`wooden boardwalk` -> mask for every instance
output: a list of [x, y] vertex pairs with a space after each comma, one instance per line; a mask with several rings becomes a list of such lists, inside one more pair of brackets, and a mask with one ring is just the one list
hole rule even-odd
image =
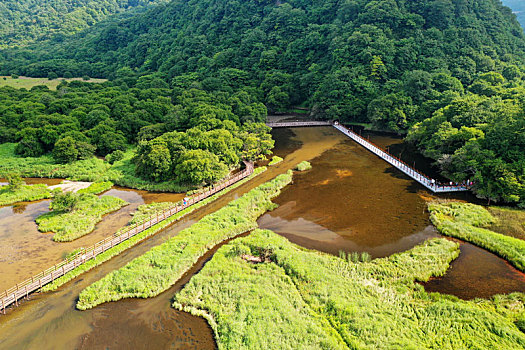
[[208, 188], [202, 192], [190, 197], [186, 203], [177, 204], [155, 215], [150, 216], [147, 220], [127, 227], [124, 231], [107, 238], [84, 250], [54, 266], [11, 288], [0, 294], [0, 308], [5, 314], [5, 309], [12, 304], [18, 305], [18, 301], [23, 298], [27, 298], [31, 293], [40, 289], [45, 285], [66, 274], [89, 260], [94, 259], [99, 255], [160, 222], [174, 215], [200, 201], [207, 198], [241, 180], [251, 175], [254, 171], [254, 165], [245, 161], [246, 169], [239, 173], [224, 180], [218, 184]]
[[332, 126], [362, 146], [384, 160], [434, 193], [439, 193], [458, 192], [469, 191], [468, 187], [463, 185], [449, 184], [441, 184], [437, 181], [427, 176], [404, 162], [400, 159], [390, 154], [385, 150], [376, 145], [340, 124], [336, 122], [324, 121], [281, 121], [283, 122], [267, 123], [267, 126], [274, 128], [285, 127], [321, 126]]

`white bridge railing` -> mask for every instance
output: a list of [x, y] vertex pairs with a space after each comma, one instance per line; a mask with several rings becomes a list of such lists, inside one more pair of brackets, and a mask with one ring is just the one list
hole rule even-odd
[[333, 122], [329, 121], [283, 121], [281, 122], [270, 122], [266, 123], [266, 125], [272, 128], [293, 127], [297, 127], [318, 126], [331, 126]]
[[467, 191], [469, 190], [468, 186], [457, 184], [441, 184], [437, 181], [427, 176], [410, 166], [400, 159], [390, 154], [385, 150], [376, 145], [340, 124], [336, 122], [326, 121], [285, 121], [281, 122], [270, 122], [265, 125], [273, 128], [286, 127], [326, 126], [332, 126], [368, 150], [398, 169], [434, 193], [457, 192]]

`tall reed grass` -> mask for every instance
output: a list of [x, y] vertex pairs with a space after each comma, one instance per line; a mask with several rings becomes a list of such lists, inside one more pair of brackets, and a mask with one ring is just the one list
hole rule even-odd
[[[174, 298], [173, 307], [206, 318], [214, 331], [218, 349], [336, 349], [340, 348], [359, 349], [521, 349], [525, 347], [525, 336], [518, 327], [524, 315], [524, 294], [497, 296], [490, 300], [463, 301], [456, 298], [435, 293], [429, 295], [416, 281], [426, 281], [432, 276], [442, 275], [459, 253], [458, 244], [445, 239], [432, 239], [408, 251], [368, 262], [357, 263], [326, 254], [297, 247], [271, 231], [256, 230], [247, 237], [235, 240], [220, 248], [199, 273], [193, 277]], [[242, 258], [248, 255], [268, 258], [265, 263], [252, 263]]]
[[99, 255], [94, 259], [89, 260], [71, 271], [53, 281], [53, 282], [43, 286], [42, 291], [45, 292], [55, 290], [66, 283], [86, 272], [98, 266], [131, 247], [137, 244], [147, 238], [154, 235], [174, 222], [185, 216], [214, 201], [231, 191], [237, 188], [267, 170], [264, 166], [255, 169], [253, 174], [215, 194], [191, 206], [139, 233]]
[[79, 238], [90, 233], [95, 229], [95, 225], [102, 220], [103, 216], [119, 209], [128, 204], [122, 199], [110, 196], [97, 197], [96, 195], [88, 194], [82, 194], [80, 198], [75, 210], [70, 212], [54, 211], [41, 215], [35, 220], [38, 225], [38, 230], [42, 232], [54, 232], [53, 240], [57, 242], [69, 242]]
[[170, 287], [210, 249], [221, 242], [257, 227], [256, 219], [266, 211], [274, 208], [275, 204], [270, 201], [279, 194], [281, 189], [292, 181], [292, 171], [280, 175], [271, 181], [261, 185], [212, 214], [210, 214], [161, 245], [153, 248], [141, 256], [135, 259], [120, 269], [112, 272], [100, 280], [89, 286], [80, 293], [77, 308], [83, 310], [88, 309], [105, 302], [134, 297], [146, 298], [156, 296]]
[[525, 241], [520, 239], [494, 232], [484, 227], [495, 224], [496, 220], [486, 209], [480, 206], [469, 203], [452, 202], [433, 202], [428, 205], [432, 222], [442, 234], [463, 240], [476, 245], [496, 254], [504, 259], [521, 271], [525, 271]]

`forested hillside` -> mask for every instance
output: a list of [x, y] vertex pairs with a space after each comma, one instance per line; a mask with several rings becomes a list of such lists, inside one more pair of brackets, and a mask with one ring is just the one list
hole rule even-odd
[[109, 15], [119, 13], [134, 8], [142, 7], [154, 3], [160, 2], [164, 0], [77, 0], [73, 1], [59, 0], [2, 0], [0, 4], [0, 48], [26, 44], [41, 39], [55, 37], [55, 40], [62, 40], [64, 36], [70, 35], [88, 27], [100, 21]]
[[516, 15], [518, 20], [524, 28], [525, 26], [525, 1], [521, 0], [502, 0], [503, 4], [506, 6], [510, 7]]
[[[525, 157], [521, 151], [525, 145], [525, 131], [523, 127], [525, 60], [525, 35], [512, 12], [498, 0], [329, 0], [325, 1], [301, 0], [278, 1], [188, 0], [158, 5], [142, 14], [124, 19], [108, 19], [72, 37], [41, 43], [22, 49], [3, 50], [0, 54], [0, 73], [45, 76], [50, 74], [112, 78], [114, 85], [124, 89], [136, 86], [140, 75], [172, 89], [173, 97], [191, 89], [207, 94], [231, 96], [239, 94], [253, 103], [262, 102], [271, 111], [283, 110], [296, 105], [308, 106], [315, 117], [373, 124], [374, 128], [409, 134], [409, 140], [438, 162], [445, 174], [456, 181], [469, 179], [475, 181], [475, 191], [484, 198], [525, 203]], [[197, 112], [195, 118], [203, 118], [207, 113]]]

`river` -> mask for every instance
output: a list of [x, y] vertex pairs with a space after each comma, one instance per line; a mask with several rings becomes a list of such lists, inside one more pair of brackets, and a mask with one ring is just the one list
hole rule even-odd
[[[97, 348], [120, 349], [215, 349], [212, 331], [204, 319], [174, 310], [170, 307], [171, 296], [213, 255], [211, 251], [193, 270], [168, 291], [155, 298], [128, 300], [105, 304], [88, 311], [77, 311], [74, 306], [79, 292], [90, 284], [176, 234], [207, 214], [215, 211], [233, 199], [294, 166], [302, 160], [311, 160], [314, 169], [296, 175], [292, 184], [275, 200], [281, 207], [262, 216], [259, 221], [260, 227], [272, 229], [293, 241], [306, 247], [336, 254], [340, 251], [367, 251], [374, 257], [380, 257], [408, 249], [428, 238], [439, 236], [428, 220], [426, 205], [429, 195], [423, 188], [365, 150], [356, 145], [332, 127], [273, 130], [276, 143], [275, 154], [285, 157], [284, 161], [266, 172], [216, 201], [196, 211], [154, 236], [68, 283], [55, 292], [35, 295], [0, 318], [0, 349], [88, 349]], [[454, 294], [475, 283], [495, 284], [493, 280], [476, 281], [469, 273], [455, 277], [450, 271], [443, 279], [431, 281], [436, 285], [434, 290]], [[487, 252], [493, 260], [478, 266], [477, 258], [469, 258], [469, 251], [462, 246], [462, 256], [454, 264], [463, 267], [468, 271], [490, 271], [497, 265], [500, 276], [502, 261], [505, 271], [517, 272], [502, 260]], [[137, 206], [142, 202], [168, 199], [130, 190], [114, 189], [107, 193], [116, 195]], [[129, 218], [129, 213], [117, 213], [107, 217], [97, 226], [97, 230], [114, 230], [118, 215]], [[398, 144], [400, 140], [379, 134], [374, 142]], [[490, 293], [502, 293], [511, 291], [513, 287], [496, 286]], [[34, 213], [45, 210], [46, 202], [30, 203], [35, 206]], [[519, 281], [518, 275], [512, 273], [503, 279]], [[32, 220], [29, 215], [14, 222]], [[458, 286], [453, 282], [459, 278], [465, 282]], [[11, 213], [0, 219], [0, 226], [5, 218], [15, 215]]]

